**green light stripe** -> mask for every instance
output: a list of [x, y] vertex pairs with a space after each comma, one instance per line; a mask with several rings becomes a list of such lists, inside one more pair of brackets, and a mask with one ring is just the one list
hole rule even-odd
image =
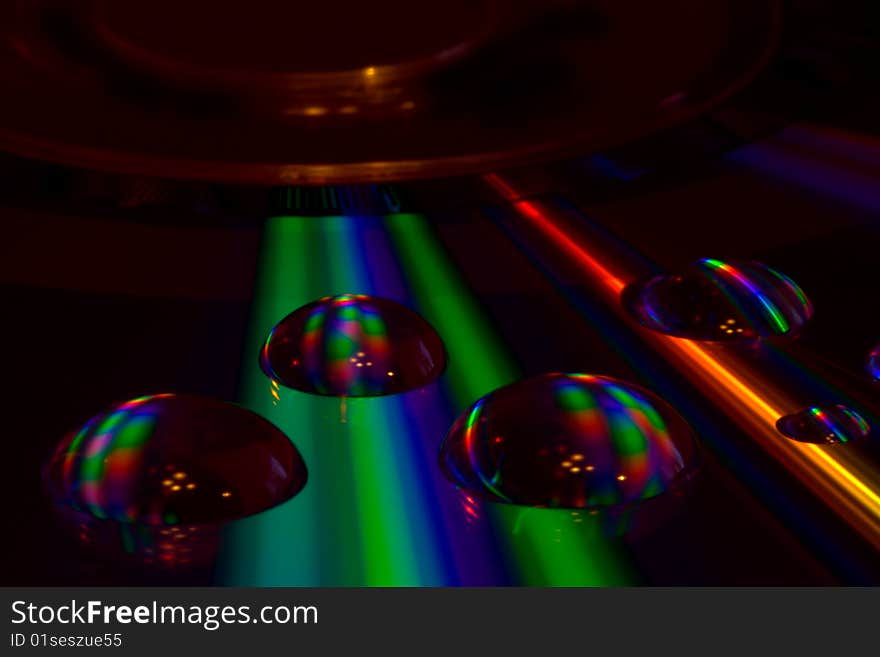
[[[310, 251], [309, 235], [314, 233], [313, 223], [307, 218], [273, 218], [266, 224], [248, 341], [244, 356], [242, 398], [243, 403], [275, 424], [291, 438], [311, 468], [317, 457], [319, 436], [309, 429], [314, 409], [305, 397], [279, 390], [280, 403], [273, 404], [269, 381], [256, 365], [259, 352], [268, 333], [276, 322], [295, 308], [312, 300], [310, 282], [317, 277], [315, 253]], [[235, 523], [229, 527], [224, 545], [229, 548], [221, 558], [219, 578], [223, 584], [246, 586], [320, 585], [320, 553], [329, 543], [319, 541], [320, 487], [312, 480], [297, 497], [276, 508]], [[315, 480], [315, 472], [310, 469], [310, 478]]]
[[[591, 515], [586, 511], [538, 509], [498, 505], [496, 515], [508, 530], [516, 547], [515, 554], [522, 571], [524, 585], [533, 586], [577, 587], [582, 586], [618, 586], [633, 582], [633, 578], [620, 555], [621, 546], [606, 538], [598, 516]], [[529, 568], [521, 568], [526, 559], [529, 564]]]
[[[394, 214], [385, 218], [411, 287], [426, 318], [437, 328], [447, 347], [449, 360], [446, 377], [451, 384], [451, 391], [460, 409], [493, 390], [517, 379], [519, 374], [516, 366], [504, 351], [461, 277], [450, 262], [423, 216], [409, 214]], [[561, 528], [559, 511], [536, 510], [522, 529], [514, 534], [522, 508], [493, 505], [489, 510], [499, 533], [514, 561], [523, 583], [529, 585], [567, 585], [600, 586], [629, 583], [632, 578], [618, 552], [622, 546], [603, 537], [596, 523], [584, 523], [585, 527], [569, 530], [570, 538], [564, 543], [556, 543], [552, 538]]]
[[494, 389], [519, 379], [517, 367], [500, 346], [496, 335], [456, 269], [451, 264], [423, 216], [410, 214], [395, 214], [386, 217], [386, 222], [411, 288], [425, 317], [438, 331], [443, 338], [449, 352], [449, 367], [446, 374], [452, 392], [461, 409]]
[[[348, 412], [341, 399], [334, 397], [318, 397], [295, 391], [288, 391], [289, 395], [296, 398], [313, 410], [308, 430], [317, 442], [312, 461], [319, 514], [319, 532], [311, 538], [321, 546], [321, 585], [352, 585], [364, 582], [364, 564], [358, 545], [362, 520], [355, 504], [356, 493], [353, 484], [353, 469], [350, 452], [350, 429], [344, 421]], [[333, 284], [332, 275], [333, 250], [329, 244], [335, 238], [328, 235], [329, 224], [322, 218], [299, 219], [308, 229], [301, 236], [306, 252], [306, 262], [314, 263], [303, 303], [327, 296], [351, 291]], [[295, 221], [291, 217], [283, 221]]]
[[[348, 399], [349, 415], [345, 440], [349, 443], [354, 487], [349, 494], [360, 519], [360, 541], [365, 572], [364, 584], [371, 586], [414, 586], [420, 584], [418, 555], [413, 543], [405, 502], [408, 496], [400, 481], [400, 469], [411, 464], [396, 462], [390, 408], [399, 402], [392, 398]], [[329, 287], [336, 293], [346, 292], [361, 293], [368, 282], [368, 274], [359, 265], [368, 254], [358, 253], [359, 244], [354, 241], [353, 223], [357, 218], [327, 217], [322, 219], [325, 226], [325, 245]]]
[[[400, 462], [386, 438], [406, 429], [397, 406], [380, 399], [348, 400], [347, 423], [339, 422], [340, 400], [321, 398], [280, 389], [278, 405], [273, 404], [268, 381], [256, 366], [259, 351], [272, 325], [292, 310], [323, 295], [357, 291], [359, 273], [346, 265], [365, 255], [352, 252], [344, 218], [277, 217], [267, 223], [243, 376], [243, 402], [287, 432], [309, 464], [311, 481], [299, 496], [280, 507], [234, 524], [229, 531], [228, 551], [219, 574], [222, 583], [240, 585], [403, 585], [433, 582], [432, 567], [419, 563], [416, 508], [408, 508], [400, 468], [409, 465]], [[519, 374], [430, 230], [425, 218], [415, 215], [392, 215], [386, 220], [409, 283], [427, 319], [437, 327], [450, 352], [450, 367], [447, 376], [458, 408], [517, 378]], [[559, 585], [617, 584], [627, 582], [627, 574], [609, 542], [602, 539], [595, 528], [566, 533], [570, 541], [546, 544], [562, 517], [551, 511], [536, 511], [515, 537], [512, 532], [518, 507], [493, 508], [494, 521], [516, 559], [523, 583]]]

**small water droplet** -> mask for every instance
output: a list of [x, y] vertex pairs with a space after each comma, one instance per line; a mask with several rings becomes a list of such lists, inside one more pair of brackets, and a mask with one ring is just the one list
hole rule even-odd
[[263, 418], [241, 407], [205, 397], [165, 394], [138, 398], [115, 406], [90, 420], [82, 429], [64, 438], [45, 469], [45, 482], [57, 506], [75, 513], [81, 522], [91, 519], [152, 526], [225, 522], [271, 508], [297, 494], [306, 483], [307, 469], [298, 451], [283, 433]]
[[260, 363], [262, 370], [271, 378], [290, 388], [314, 394], [357, 397], [395, 394], [423, 386], [437, 378], [445, 370], [446, 358], [444, 346], [436, 331], [420, 316], [405, 306], [383, 298], [348, 294], [324, 298], [302, 307], [287, 316], [273, 328], [261, 352]]
[[867, 361], [867, 369], [870, 376], [876, 380], [880, 381], [880, 345], [876, 345], [869, 354]]
[[786, 437], [806, 443], [827, 444], [847, 443], [862, 440], [870, 434], [870, 426], [859, 414], [843, 405], [838, 404], [829, 406], [815, 406], [780, 418], [776, 424], [778, 430]]
[[657, 276], [629, 287], [624, 294], [624, 304], [640, 323], [647, 327], [669, 335], [707, 341], [733, 341], [796, 333], [812, 315], [813, 307], [803, 292], [791, 279], [763, 264], [754, 262], [724, 262], [712, 259], [701, 259], [682, 273]]
[[440, 463], [445, 475], [462, 489], [491, 501], [542, 507], [586, 508], [611, 508], [647, 500], [678, 486], [695, 468], [697, 447], [689, 425], [666, 403], [646, 390], [614, 379], [590, 375], [553, 373], [527, 379], [494, 391], [473, 404], [453, 425], [441, 447]]

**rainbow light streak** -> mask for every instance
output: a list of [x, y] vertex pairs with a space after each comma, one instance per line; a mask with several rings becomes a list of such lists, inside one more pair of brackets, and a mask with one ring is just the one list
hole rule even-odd
[[[793, 281], [763, 264], [752, 262], [727, 262], [706, 258], [695, 263], [684, 274], [664, 274], [646, 278], [624, 292], [625, 307], [646, 327], [659, 330], [669, 335], [711, 341], [740, 338], [787, 334], [799, 329], [813, 314], [812, 306], [804, 293]], [[737, 317], [745, 326], [737, 327]]]
[[[422, 218], [416, 215], [392, 215], [385, 217], [275, 217], [267, 223], [245, 370], [243, 402], [276, 424], [296, 442], [313, 474], [307, 487], [294, 501], [232, 525], [221, 581], [238, 585], [423, 585], [525, 583], [570, 585], [623, 582], [628, 576], [609, 547], [597, 537], [592, 553], [586, 550], [582, 539], [563, 548], [573, 553], [562, 561], [559, 544], [542, 545], [540, 535], [527, 535], [542, 550], [538, 565], [531, 547], [517, 551], [516, 572], [507, 572], [489, 525], [479, 519], [488, 512], [478, 504], [464, 504], [462, 496], [442, 476], [436, 464], [437, 447], [458, 410], [483, 393], [512, 380], [517, 374]], [[450, 356], [450, 367], [442, 381], [405, 394], [365, 399], [319, 397], [278, 388], [253, 367], [269, 329], [290, 311], [323, 296], [350, 292], [364, 293], [409, 302], [440, 331]]]
[[[383, 398], [394, 421], [394, 437], [401, 443], [398, 457], [408, 455], [397, 462], [397, 470], [404, 481], [402, 493], [414, 499], [421, 498], [422, 502], [412, 519], [412, 523], [421, 523], [423, 529], [413, 533], [420, 544], [419, 553], [433, 553], [443, 560], [443, 572], [436, 571], [426, 582], [453, 584], [478, 581], [495, 582], [504, 577], [497, 567], [491, 539], [485, 532], [474, 531], [467, 518], [463, 516], [457, 495], [442, 478], [436, 467], [436, 448], [450, 421], [449, 403], [441, 383], [436, 383], [401, 396]], [[360, 259], [364, 265], [360, 273], [361, 287], [387, 298], [402, 300], [414, 300], [408, 284], [411, 277], [402, 269], [400, 256], [386, 227], [391, 218], [347, 218], [349, 234], [338, 239], [347, 248], [351, 258]], [[425, 309], [417, 308], [423, 315]]]
[[145, 396], [123, 404], [99, 423], [95, 420], [88, 423], [72, 440], [66, 451], [62, 466], [62, 487], [72, 495], [74, 505], [82, 507], [97, 518], [131, 522], [139, 521], [151, 524], [160, 524], [165, 521], [160, 511], [134, 508], [131, 488], [137, 480], [132, 473], [136, 472], [143, 457], [143, 450], [156, 423], [152, 413], [138, 413], [139, 408], [154, 397]]
[[[673, 452], [664, 423], [645, 400], [636, 399], [617, 384], [594, 376], [568, 375], [574, 379], [595, 382], [601, 381], [605, 395], [600, 406], [595, 398], [584, 388], [572, 388], [570, 384], [560, 387], [559, 393], [567, 397], [563, 406], [572, 410], [586, 429], [584, 435], [610, 435], [614, 449], [608, 460], [619, 459], [619, 466], [602, 467], [602, 471], [623, 473], [619, 482], [609, 478], [604, 481], [605, 489], [589, 500], [590, 504], [615, 504], [620, 502], [617, 487], [623, 489], [623, 499], [646, 499], [662, 491], [658, 481], [649, 479], [652, 458], [657, 456], [650, 447], [654, 442], [669, 448], [664, 450], [668, 455]], [[654, 423], [647, 422], [647, 413], [654, 415]], [[608, 425], [602, 428], [594, 427], [600, 422]]]
[[[437, 394], [436, 386], [393, 397], [344, 400], [345, 412], [341, 413], [339, 399], [318, 397], [272, 387], [280, 399], [265, 394], [269, 381], [250, 372], [252, 380], [245, 390], [245, 399], [296, 439], [315, 476], [294, 505], [286, 505], [235, 527], [228, 563], [226, 581], [251, 584], [422, 585], [457, 583], [458, 571], [449, 556], [456, 529], [447, 525], [424, 481], [432, 481], [436, 446], [442, 434], [434, 422], [426, 436], [424, 425], [410, 429], [417, 419], [431, 419], [431, 413], [418, 413], [409, 406], [424, 406], [423, 397]], [[407, 296], [387, 245], [377, 244], [377, 230], [371, 218], [335, 217], [318, 218], [277, 217], [267, 224], [263, 277], [255, 306], [259, 311], [252, 330], [256, 338], [291, 310], [320, 296], [354, 290], [399, 298]], [[276, 267], [296, 263], [298, 254], [309, 255], [298, 262], [322, 263], [306, 270], [308, 278], [291, 271], [288, 296], [263, 285], [279, 276]], [[310, 562], [293, 564], [284, 547], [311, 546]], [[259, 570], [235, 570], [247, 553]], [[290, 535], [277, 531], [281, 523], [290, 528]], [[266, 306], [258, 300], [275, 291]], [[455, 496], [444, 481], [444, 491]]]
[[[646, 499], [654, 496], [663, 490], [663, 484], [659, 477], [659, 469], [655, 463], [675, 460], [680, 468], [684, 466], [683, 461], [674, 448], [669, 438], [665, 424], [651, 404], [642, 399], [638, 399], [619, 386], [613, 385], [608, 388], [609, 395], [617, 400], [621, 406], [619, 412], [614, 414], [616, 429], [613, 433], [617, 452], [621, 455], [623, 466], [622, 470], [628, 473], [625, 486], [628, 490], [628, 497]], [[655, 473], [654, 478], [649, 478], [651, 473]], [[653, 441], [647, 439], [653, 436]]]
[[[396, 214], [386, 217], [385, 222], [415, 298], [419, 299], [421, 312], [435, 327], [444, 339], [449, 353], [449, 366], [445, 378], [452, 407], [445, 420], [449, 427], [458, 413], [479, 398], [519, 378], [519, 373], [502, 347], [459, 274], [451, 264], [423, 215]], [[620, 546], [604, 537], [597, 522], [582, 522], [576, 530], [570, 530], [567, 541], [557, 541], [556, 534], [572, 523], [570, 513], [544, 509], [524, 511], [519, 507], [504, 505], [487, 505], [484, 509], [496, 528], [496, 535], [507, 543], [505, 548], [517, 572], [512, 574], [513, 582], [531, 585], [567, 586], [610, 586], [632, 582], [634, 576], [627, 565]], [[522, 513], [527, 513], [530, 521], [523, 531], [515, 533]], [[467, 508], [474, 508], [472, 499]]]
[[[375, 388], [375, 382], [370, 380], [370, 374], [381, 371], [381, 376], [386, 376], [388, 354], [391, 348], [387, 340], [387, 329], [382, 319], [374, 309], [357, 305], [358, 299], [353, 295], [342, 295], [331, 300], [331, 308], [322, 307], [314, 311], [316, 322], [308, 321], [306, 328], [304, 351], [307, 370], [313, 372], [312, 385], [324, 394], [331, 392], [317, 374], [322, 371], [325, 360], [329, 360], [329, 379], [355, 396], [367, 394]], [[352, 367], [350, 361], [359, 342], [361, 327], [366, 332], [363, 340], [368, 352], [380, 365], [376, 368]], [[334, 310], [332, 324], [325, 332], [326, 345], [323, 350], [319, 344], [320, 334], [326, 315]]]
[[[757, 299], [767, 312], [777, 334], [783, 334], [788, 332], [790, 327], [782, 312], [772, 302], [747, 276], [729, 264], [713, 259], [707, 259], [699, 261], [712, 269], [721, 272], [731, 279], [735, 281], [751, 295]], [[800, 297], [805, 300], [801, 292]]]
[[[837, 438], [839, 442], [849, 442], [849, 437], [843, 432], [832, 422], [830, 420], [824, 411], [816, 407], [813, 407], [809, 409], [810, 414], [822, 423], [828, 432], [832, 434]], [[862, 419], [860, 426], [866, 429], [866, 425]]]
[[[465, 434], [465, 440], [467, 452], [471, 457], [472, 462], [478, 462], [478, 458], [476, 455], [476, 426], [485, 405], [486, 398], [481, 398], [473, 407], [468, 417]], [[482, 470], [478, 469], [477, 473], [483, 486], [499, 498], [509, 502], [510, 500], [506, 495], [495, 486], [497, 482], [497, 476], [490, 479], [486, 477]]]
[[[655, 496], [671, 487], [686, 469], [685, 456], [694, 457], [691, 431], [679, 420], [675, 437], [648, 398], [612, 379], [588, 375], [553, 373], [535, 377], [495, 391], [480, 399], [458, 420], [445, 441], [441, 457], [444, 470], [466, 490], [495, 501], [553, 508], [587, 509], [598, 507], [617, 509]], [[539, 423], [543, 421], [551, 439], [542, 449], [534, 440]], [[552, 443], [560, 452], [550, 455], [545, 447]], [[678, 440], [685, 453], [679, 452]], [[524, 434], [522, 426], [530, 427]]]
[[423, 387], [441, 375], [447, 363], [442, 340], [425, 320], [406, 306], [378, 296], [344, 294], [324, 297], [293, 311], [275, 326], [261, 351], [260, 366], [264, 373], [280, 385], [307, 393], [339, 397], [375, 397], [400, 393]]
[[[828, 415], [824, 410], [816, 407], [811, 407], [808, 411], [825, 426], [829, 432], [834, 434], [838, 441], [843, 443], [848, 442], [852, 439], [851, 435], [841, 429]], [[864, 436], [868, 434], [870, 430], [868, 423], [860, 416], [856, 413], [838, 404], [835, 409], [853, 422], [858, 428], [860, 435]]]
[[[718, 407], [738, 423], [772, 457], [781, 463], [818, 497], [831, 507], [873, 546], [880, 547], [880, 473], [872, 463], [857, 452], [783, 439], [775, 427], [779, 417], [800, 410], [795, 402], [781, 389], [735, 352], [720, 345], [703, 344], [654, 332], [630, 322], [633, 329], [651, 348], [705, 389]], [[590, 243], [579, 235], [568, 234], [556, 225], [564, 223], [553, 207], [536, 201], [519, 200], [512, 203], [513, 207], [564, 254], [581, 267], [611, 308], [626, 320], [630, 319], [620, 303], [620, 294], [624, 287], [639, 277], [632, 272], [625, 274], [614, 271], [594, 254]], [[498, 182], [490, 179], [488, 183], [499, 190]], [[602, 253], [606, 260], [611, 258], [607, 251]], [[521, 198], [514, 190], [513, 198]]]
[[[406, 410], [401, 396], [365, 400], [348, 400], [347, 424], [338, 439], [340, 445], [349, 445], [355, 488], [353, 502], [359, 513], [362, 551], [365, 576], [363, 584], [371, 586], [414, 586], [444, 583], [447, 579], [440, 534], [432, 527], [436, 512], [430, 501], [422, 495], [423, 487], [417, 487], [418, 481], [429, 477], [415, 453], [416, 449], [406, 423]], [[366, 218], [344, 217], [327, 217], [320, 220], [332, 238], [324, 242], [324, 260], [327, 265], [326, 283], [334, 293], [350, 290], [380, 296], [388, 293], [382, 287], [380, 273], [371, 272], [369, 250], [365, 246], [361, 224]], [[382, 263], [387, 275], [391, 263]]]
[[[338, 581], [322, 575], [322, 563], [334, 546], [349, 539], [342, 531], [319, 546], [315, 538], [327, 532], [322, 524], [322, 499], [334, 500], [333, 486], [349, 480], [341, 466], [326, 472], [327, 459], [318, 459], [322, 446], [318, 417], [321, 407], [309, 403], [311, 398], [274, 387], [255, 364], [265, 337], [278, 321], [294, 308], [314, 300], [311, 282], [318, 282], [320, 258], [312, 251], [319, 235], [314, 224], [305, 220], [271, 220], [266, 224], [252, 310], [250, 330], [242, 371], [242, 404], [269, 420], [295, 442], [310, 470], [310, 481], [295, 499], [263, 513], [240, 520], [228, 526], [222, 546], [227, 548], [218, 565], [218, 579], [222, 584], [259, 586], [286, 585], [317, 586], [327, 581], [336, 582], [354, 580], [359, 564], [355, 561], [338, 566]], [[336, 511], [342, 516], [347, 509], [343, 500]], [[342, 528], [350, 525], [340, 522]]]

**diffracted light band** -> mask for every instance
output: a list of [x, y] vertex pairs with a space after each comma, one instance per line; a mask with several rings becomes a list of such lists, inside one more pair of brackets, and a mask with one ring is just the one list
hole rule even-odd
[[[473, 584], [485, 573], [493, 583], [560, 585], [605, 585], [630, 583], [633, 577], [623, 555], [602, 535], [595, 521], [572, 525], [571, 512], [487, 506], [462, 498], [439, 473], [435, 455], [440, 441], [457, 414], [477, 398], [518, 378], [517, 370], [422, 215], [396, 214], [383, 217], [278, 217], [268, 220], [243, 371], [242, 402], [280, 427], [296, 442], [312, 473], [309, 485], [290, 503], [234, 524], [230, 530], [220, 580], [233, 585], [370, 585], [399, 586]], [[439, 383], [402, 395], [365, 399], [341, 399], [309, 395], [276, 387], [256, 366], [260, 349], [274, 324], [294, 309], [325, 295], [360, 292], [390, 298], [414, 307], [439, 331], [449, 354], [449, 369]], [[469, 523], [486, 515], [491, 519], [476, 532]], [[561, 523], [567, 527], [565, 540], [555, 540]]]
[[[880, 474], [875, 465], [856, 452], [784, 439], [775, 427], [780, 417], [800, 410], [799, 405], [759, 370], [735, 352], [722, 346], [663, 335], [634, 324], [633, 329], [657, 353], [686, 374], [708, 392], [707, 397], [739, 424], [770, 455], [783, 465], [875, 547], [880, 548]], [[585, 274], [584, 283], [591, 283], [606, 300], [610, 309], [626, 318], [620, 299], [622, 290], [637, 279], [615, 264], [614, 254], [603, 248], [601, 255], [587, 238], [566, 231], [558, 209], [540, 201], [524, 199], [509, 182], [494, 173], [483, 178], [509, 202], [516, 211], [551, 242], [562, 255], [579, 266]]]

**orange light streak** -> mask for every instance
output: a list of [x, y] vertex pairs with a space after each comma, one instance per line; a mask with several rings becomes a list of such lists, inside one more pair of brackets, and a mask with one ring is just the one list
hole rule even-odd
[[617, 313], [631, 322], [632, 328], [658, 353], [678, 369], [687, 373], [730, 416], [771, 456], [781, 463], [815, 494], [833, 509], [875, 547], [880, 548], [880, 473], [875, 465], [857, 452], [826, 446], [798, 442], [782, 436], [775, 427], [779, 417], [801, 409], [787, 394], [737, 353], [722, 347], [697, 343], [691, 340], [663, 335], [642, 327], [629, 318], [620, 302], [621, 291], [635, 278], [618, 274], [592, 253], [586, 239], [563, 231], [552, 217], [553, 209], [543, 210], [538, 202], [525, 201], [510, 184], [495, 174], [489, 174], [483, 178], [506, 198], [515, 209], [574, 262], [582, 268]]

